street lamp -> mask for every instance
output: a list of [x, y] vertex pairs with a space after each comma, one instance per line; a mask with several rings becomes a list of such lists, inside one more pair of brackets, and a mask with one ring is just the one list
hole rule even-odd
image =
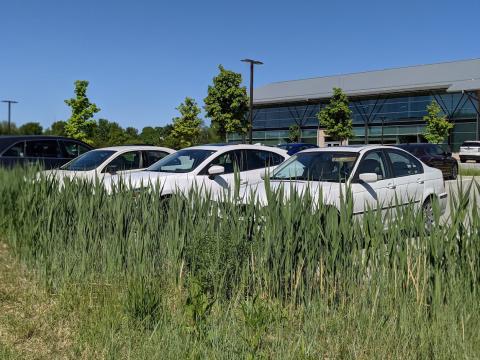
[[254, 72], [254, 65], [261, 65], [264, 63], [263, 62], [255, 60], [249, 59], [243, 59], [242, 62], [250, 63], [250, 86], [249, 117], [249, 143], [252, 144], [253, 124], [253, 92]]
[[1, 101], [8, 104], [8, 133], [10, 136], [11, 132], [11, 104], [15, 104], [19, 102], [12, 100], [3, 100]]

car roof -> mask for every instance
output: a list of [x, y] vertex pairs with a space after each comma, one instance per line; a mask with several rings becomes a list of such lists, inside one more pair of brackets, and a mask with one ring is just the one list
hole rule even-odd
[[104, 150], [119, 151], [140, 150], [156, 150], [167, 151], [172, 153], [176, 151], [175, 150], [164, 147], [153, 146], [149, 145], [124, 145], [120, 146], [114, 146], [106, 147], [95, 149], [96, 150]]
[[284, 155], [288, 154], [285, 150], [275, 147], [267, 146], [263, 145], [247, 144], [235, 144], [233, 145], [224, 145], [220, 146], [212, 145], [200, 145], [187, 148], [181, 150], [192, 149], [206, 150], [215, 151], [220, 151], [224, 152], [232, 150], [243, 149], [252, 149], [269, 151]]
[[320, 152], [355, 152], [360, 153], [367, 150], [374, 149], [385, 149], [392, 148], [387, 146], [381, 145], [348, 145], [346, 146], [323, 147], [319, 148], [312, 148], [301, 151], [301, 153]]

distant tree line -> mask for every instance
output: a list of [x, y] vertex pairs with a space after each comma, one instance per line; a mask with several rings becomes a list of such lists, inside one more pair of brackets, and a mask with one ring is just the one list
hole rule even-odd
[[[211, 121], [211, 126], [207, 126], [200, 116], [201, 109], [193, 98], [188, 97], [176, 108], [180, 114], [173, 118], [171, 123], [163, 126], [147, 126], [140, 130], [133, 127], [124, 128], [114, 121], [102, 118], [94, 119], [95, 114], [99, 113], [101, 109], [87, 97], [87, 93], [89, 82], [84, 80], [75, 80], [74, 97], [65, 100], [66, 105], [70, 107], [71, 111], [70, 119], [55, 121], [49, 128], [45, 129], [37, 122], [29, 122], [17, 127], [13, 122], [10, 127], [10, 135], [50, 135], [65, 136], [81, 140], [96, 147], [102, 147], [115, 145], [146, 144], [171, 147], [177, 149], [199, 144], [225, 141], [228, 133], [239, 133], [244, 135], [249, 131], [247, 118], [248, 108], [248, 100], [246, 88], [241, 86], [242, 80], [241, 74], [225, 69], [220, 64], [218, 75], [213, 78], [213, 84], [208, 87], [208, 93], [204, 100], [204, 108], [206, 115]], [[9, 134], [7, 122], [0, 122], [0, 135]]]

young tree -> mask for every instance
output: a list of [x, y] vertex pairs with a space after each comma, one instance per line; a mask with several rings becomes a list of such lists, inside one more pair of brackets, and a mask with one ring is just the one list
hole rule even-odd
[[328, 105], [321, 109], [317, 115], [321, 126], [323, 127], [328, 135], [343, 142], [344, 140], [351, 139], [354, 135], [353, 131], [352, 112], [349, 107], [349, 102], [348, 98], [340, 88], [333, 88], [333, 94]]
[[441, 143], [448, 137], [449, 131], [453, 128], [453, 124], [448, 121], [444, 115], [441, 115], [441, 109], [436, 101], [432, 100], [432, 101], [427, 107], [427, 115], [423, 117], [426, 123], [425, 131], [424, 132], [424, 136], [428, 142], [436, 144]]
[[77, 80], [75, 83], [75, 97], [64, 101], [66, 104], [71, 107], [72, 113], [65, 126], [65, 130], [68, 136], [92, 144], [93, 140], [91, 139], [94, 127], [95, 127], [95, 121], [92, 117], [101, 110], [95, 104], [90, 102], [86, 94], [89, 82], [84, 80]]
[[241, 87], [242, 79], [242, 75], [232, 71], [224, 69], [222, 65], [219, 65], [219, 74], [213, 78], [213, 85], [208, 86], [208, 94], [204, 101], [206, 114], [211, 120], [211, 125], [222, 139], [225, 140], [228, 133], [232, 133], [247, 134], [249, 125], [246, 115], [248, 111], [248, 98], [245, 86]]
[[181, 103], [176, 109], [180, 112], [180, 116], [173, 119], [173, 127], [169, 137], [172, 145], [177, 148], [181, 148], [188, 147], [196, 143], [200, 134], [202, 121], [198, 116], [201, 111], [194, 99], [186, 97], [184, 103]]
[[301, 129], [299, 125], [295, 124], [289, 127], [289, 141], [294, 143], [299, 141], [301, 137]]
[[25, 135], [40, 135], [43, 133], [43, 129], [39, 122], [29, 122], [22, 125], [18, 128], [18, 134]]

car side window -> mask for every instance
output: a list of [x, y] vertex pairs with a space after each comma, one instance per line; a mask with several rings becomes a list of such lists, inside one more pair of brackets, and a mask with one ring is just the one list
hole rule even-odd
[[212, 166], [216, 165], [223, 166], [225, 170], [224, 174], [234, 173], [235, 169], [238, 169], [238, 171], [247, 171], [246, 163], [244, 154], [242, 150], [236, 150], [232, 151], [228, 151], [218, 156], [207, 165], [205, 169], [200, 173], [203, 175], [208, 175], [208, 169]]
[[61, 157], [61, 153], [59, 145], [56, 140], [34, 140], [30, 141], [26, 141], [26, 157], [43, 158], [56, 158]]
[[90, 149], [76, 142], [72, 141], [62, 141], [66, 155], [69, 158], [75, 158], [84, 153], [88, 151], [90, 151]]
[[139, 169], [141, 164], [140, 157], [140, 151], [133, 151], [127, 152], [122, 154], [118, 156], [109, 163], [105, 169], [115, 167], [115, 171], [123, 171]]
[[381, 151], [371, 151], [366, 154], [361, 160], [358, 167], [356, 174], [356, 179], [358, 179], [358, 176], [363, 173], [374, 173], [378, 175], [378, 180], [383, 180], [388, 178], [387, 166], [386, 165]]
[[24, 157], [25, 155], [25, 142], [23, 141], [18, 143], [17, 143], [10, 147], [8, 150], [4, 152], [2, 156], [19, 157]]
[[406, 153], [400, 151], [388, 150], [386, 152], [391, 164], [394, 176], [396, 177], [400, 177], [414, 175], [423, 173], [423, 167], [419, 161], [412, 156]]
[[248, 149], [246, 150], [247, 158], [247, 166], [248, 170], [252, 170], [275, 166], [283, 162], [284, 158], [280, 155], [269, 151]]
[[144, 167], [148, 167], [153, 164], [160, 160], [169, 154], [163, 151], [162, 151], [149, 150], [145, 151], [145, 158], [146, 160], [144, 165], [142, 166]]

